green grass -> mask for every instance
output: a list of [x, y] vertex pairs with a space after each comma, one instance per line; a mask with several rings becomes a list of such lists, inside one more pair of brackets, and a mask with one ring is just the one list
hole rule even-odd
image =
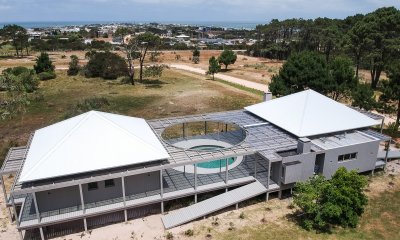
[[81, 76], [68, 77], [65, 71], [57, 71], [57, 79], [41, 82], [38, 91], [29, 95], [30, 103], [23, 112], [11, 119], [0, 121], [0, 164], [1, 164], [9, 147], [15, 145], [25, 145], [30, 133], [35, 130], [64, 119], [70, 113], [74, 113], [78, 103], [82, 103], [85, 99], [104, 98], [111, 104], [102, 107], [98, 110], [116, 113], [149, 119], [186, 115], [237, 109], [259, 102], [259, 98], [253, 95], [239, 92], [221, 85], [220, 83], [185, 75], [179, 72], [171, 70], [165, 70], [161, 78], [143, 82], [134, 86], [127, 84], [121, 84], [118, 80], [108, 81], [98, 78], [87, 79]]
[[216, 79], [216, 81], [233, 87], [238, 89], [241, 90], [251, 93], [261, 96], [265, 95], [264, 94], [262, 91], [251, 88], [241, 85], [234, 83], [219, 79]]
[[[335, 239], [352, 240], [365, 239], [369, 240], [382, 239], [400, 239], [400, 188], [398, 185], [400, 181], [398, 176], [397, 181], [393, 181], [397, 185], [397, 189], [387, 190], [377, 196], [371, 197], [363, 215], [362, 216], [358, 227], [346, 229], [341, 228], [333, 229], [332, 233], [318, 233], [314, 231], [307, 231], [298, 226], [296, 223], [284, 217], [275, 222], [267, 220], [267, 223], [254, 226], [247, 226], [231, 231], [224, 231], [218, 234], [216, 239], [252, 239], [256, 240], [267, 239], [280, 239], [284, 240], [303, 239]], [[377, 177], [372, 181], [381, 181], [381, 177]]]

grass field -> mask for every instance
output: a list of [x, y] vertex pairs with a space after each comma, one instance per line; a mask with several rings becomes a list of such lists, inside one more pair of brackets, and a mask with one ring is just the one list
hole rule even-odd
[[102, 97], [107, 99], [110, 105], [100, 109], [101, 110], [149, 119], [228, 110], [240, 109], [248, 105], [262, 101], [262, 96], [229, 86], [217, 81], [204, 80], [204, 77], [193, 75], [186, 75], [173, 70], [166, 70], [161, 79], [148, 81], [143, 84], [138, 84], [134, 86], [122, 84], [118, 81], [106, 81], [98, 78], [88, 79], [81, 76], [71, 77], [67, 76], [65, 71], [57, 71], [57, 79], [41, 82], [39, 90], [30, 96], [32, 100], [24, 112], [10, 120], [0, 121], [0, 136], [2, 136], [0, 145], [1, 163], [6, 151], [10, 145], [25, 144], [30, 133], [37, 129], [64, 119], [67, 113], [75, 108], [77, 104], [85, 99], [97, 97]]

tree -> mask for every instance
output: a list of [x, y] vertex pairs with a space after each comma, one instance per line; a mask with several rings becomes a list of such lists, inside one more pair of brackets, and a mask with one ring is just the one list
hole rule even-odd
[[44, 72], [54, 72], [55, 67], [50, 59], [48, 54], [44, 52], [42, 52], [36, 59], [36, 63], [34, 66], [34, 68], [37, 74]]
[[393, 7], [384, 7], [366, 15], [363, 19], [363, 24], [366, 24], [368, 28], [367, 36], [371, 44], [368, 50], [367, 60], [369, 60], [370, 66], [369, 68], [371, 77], [371, 85], [373, 89], [376, 89], [382, 72], [391, 60], [393, 56], [398, 56], [400, 53], [400, 11]]
[[78, 74], [80, 70], [79, 60], [77, 56], [76, 55], [72, 55], [70, 56], [71, 62], [70, 60], [69, 67], [67, 73], [70, 76], [74, 76]]
[[218, 58], [219, 65], [220, 64], [224, 64], [226, 70], [228, 67], [228, 65], [233, 64], [235, 63], [237, 59], [237, 55], [231, 50], [224, 50]]
[[303, 52], [296, 54], [292, 54], [287, 61], [283, 65], [278, 74], [273, 76], [269, 88], [272, 93], [277, 96], [282, 96], [302, 91], [309, 88], [326, 95], [331, 91], [334, 84], [330, 75], [328, 65], [325, 58], [321, 55], [314, 52]]
[[359, 84], [354, 88], [351, 93], [352, 99], [352, 106], [361, 108], [368, 111], [373, 109], [376, 105], [375, 95], [373, 90], [369, 84]]
[[[34, 71], [28, 73], [33, 75], [26, 75], [26, 71], [21, 69], [8, 69], [3, 71], [3, 75], [0, 76], [0, 82], [4, 85], [6, 90], [6, 94], [0, 94], [0, 119], [10, 118], [16, 114], [25, 110], [25, 106], [29, 103], [28, 98], [26, 92], [30, 90], [26, 87], [28, 82], [33, 80]], [[27, 82], [26, 76], [31, 77]]]
[[138, 47], [138, 55], [140, 71], [139, 74], [139, 80], [143, 82], [143, 69], [144, 61], [146, 57], [148, 50], [152, 48], [155, 49], [159, 43], [160, 39], [159, 37], [149, 32], [140, 35], [135, 38], [137, 49]]
[[200, 60], [200, 52], [197, 47], [192, 53], [192, 61], [196, 64], [198, 64]]
[[383, 83], [383, 93], [380, 97], [380, 102], [386, 110], [393, 111], [391, 112], [396, 112], [397, 115], [396, 120], [396, 125], [399, 126], [400, 116], [400, 64], [399, 62], [395, 62], [389, 67], [388, 68], [388, 73], [389, 81]]
[[217, 59], [213, 56], [209, 59], [209, 66], [207, 74], [211, 74], [213, 78], [214, 81], [214, 74], [219, 72], [221, 68], [221, 67]]
[[109, 79], [112, 80], [122, 76], [126, 76], [128, 72], [128, 67], [125, 59], [117, 54], [109, 52], [94, 52], [91, 56], [86, 66], [85, 67], [84, 72], [86, 77], [101, 77], [105, 79]]
[[335, 101], [337, 101], [344, 97], [350, 96], [352, 90], [357, 86], [358, 81], [355, 75], [352, 62], [349, 58], [345, 57], [337, 57], [329, 64], [330, 70], [330, 74], [332, 78], [332, 87], [330, 93]]
[[331, 180], [327, 180], [322, 176], [317, 175], [306, 182], [296, 184], [294, 194], [294, 204], [303, 212], [302, 219], [303, 226], [308, 229], [328, 230], [331, 226], [352, 227], [356, 227], [360, 217], [363, 212], [368, 200], [366, 196], [363, 192], [367, 184], [366, 177], [360, 175], [355, 171], [347, 171], [345, 167], [340, 167], [333, 176]]
[[7, 40], [11, 40], [16, 52], [17, 57], [19, 57], [21, 53], [22, 56], [23, 54], [23, 50], [25, 47], [28, 55], [28, 37], [26, 29], [18, 25], [13, 24], [11, 25], [6, 25], [1, 29], [0, 34], [3, 38]]

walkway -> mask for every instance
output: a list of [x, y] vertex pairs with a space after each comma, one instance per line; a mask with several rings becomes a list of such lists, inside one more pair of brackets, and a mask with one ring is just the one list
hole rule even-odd
[[[222, 80], [240, 85], [250, 88], [258, 90], [264, 92], [269, 92], [268, 85], [264, 84], [257, 83], [242, 79], [226, 75], [221, 73], [217, 73], [216, 75], [215, 73], [215, 77]], [[196, 73], [204, 75], [206, 71], [202, 69], [181, 64], [171, 64], [170, 67], [178, 69]]]
[[235, 189], [211, 198], [192, 205], [184, 208], [182, 208], [162, 217], [162, 220], [166, 229], [169, 229], [183, 224], [207, 215], [217, 211], [236, 204], [243, 201], [257, 196], [268, 191], [260, 182], [256, 181], [255, 182]]

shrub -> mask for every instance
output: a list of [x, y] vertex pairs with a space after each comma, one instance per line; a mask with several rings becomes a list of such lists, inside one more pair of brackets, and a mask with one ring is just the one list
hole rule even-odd
[[75, 55], [71, 55], [70, 58], [71, 60], [69, 64], [69, 68], [67, 72], [68, 75], [70, 76], [74, 76], [78, 74], [80, 70], [79, 61], [78, 57]]
[[244, 219], [245, 217], [245, 216], [244, 212], [241, 212], [241, 214], [239, 216], [240, 219]]
[[84, 113], [93, 110], [107, 110], [110, 105], [110, 103], [107, 98], [103, 97], [92, 97], [94, 98], [89, 98], [85, 99], [82, 101], [77, 103], [75, 107], [65, 114], [64, 119], [65, 119]]
[[[13, 68], [8, 68], [3, 71], [3, 74], [11, 74], [19, 78], [26, 92], [30, 93], [37, 89], [38, 85], [38, 78], [34, 70], [33, 69], [29, 69], [25, 67], [15, 67]], [[8, 90], [6, 89], [8, 88], [5, 83], [0, 83], [0, 88], [4, 90]]]
[[119, 77], [128, 75], [128, 67], [125, 59], [118, 55], [114, 53], [108, 52], [92, 52], [89, 57], [89, 61], [86, 66], [84, 72], [86, 77], [101, 77], [105, 79], [113, 80]]
[[55, 68], [47, 53], [43, 52], [36, 58], [36, 63], [34, 66], [36, 73], [49, 72], [53, 72]]
[[42, 72], [38, 74], [39, 79], [43, 81], [54, 79], [56, 78], [56, 73], [54, 72]]
[[194, 235], [194, 231], [191, 229], [186, 230], [184, 233], [186, 236], [193, 236]]
[[174, 238], [174, 237], [173, 233], [169, 232], [167, 232], [166, 236], [167, 237], [165, 238], [170, 240]]

